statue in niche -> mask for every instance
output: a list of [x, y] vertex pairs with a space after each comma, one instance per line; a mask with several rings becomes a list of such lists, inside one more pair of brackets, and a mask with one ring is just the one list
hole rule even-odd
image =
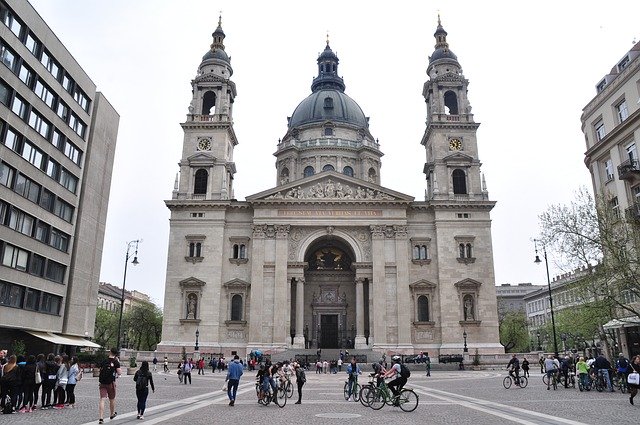
[[321, 257], [323, 265], [323, 268], [328, 269], [334, 269], [336, 268], [336, 264], [335, 260], [339, 256], [335, 254], [330, 250], [324, 250], [326, 251], [322, 252], [322, 257]]
[[468, 295], [464, 297], [464, 317], [465, 321], [473, 321], [475, 320], [474, 313], [474, 303], [472, 295]]
[[192, 293], [193, 294], [189, 294], [187, 304], [187, 319], [195, 319], [196, 317], [197, 296], [196, 295]]

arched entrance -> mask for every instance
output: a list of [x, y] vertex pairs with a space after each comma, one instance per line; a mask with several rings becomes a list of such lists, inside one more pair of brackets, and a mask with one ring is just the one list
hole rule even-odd
[[[307, 265], [304, 275], [304, 306], [305, 335], [309, 342], [309, 347], [326, 348], [353, 348], [356, 330], [355, 281], [355, 273], [352, 269], [351, 265], [355, 257], [349, 245], [335, 236], [327, 236], [314, 241], [308, 248], [305, 254], [305, 261]], [[295, 304], [291, 308], [295, 311]], [[297, 299], [292, 295], [292, 300]]]

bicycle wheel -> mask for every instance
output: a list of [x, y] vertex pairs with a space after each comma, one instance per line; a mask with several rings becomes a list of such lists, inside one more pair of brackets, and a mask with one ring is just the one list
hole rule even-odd
[[552, 378], [552, 385], [554, 390], [557, 390], [557, 386], [558, 382], [555, 376], [555, 374]]
[[287, 399], [287, 394], [285, 389], [281, 387], [280, 386], [277, 390], [276, 395], [274, 400], [277, 405], [281, 408], [282, 408], [286, 405]]
[[403, 411], [408, 412], [414, 411], [417, 408], [419, 401], [418, 395], [412, 390], [407, 389], [403, 389], [400, 393], [398, 400], [399, 406]]
[[526, 387], [528, 384], [528, 380], [527, 378], [523, 376], [524, 377], [519, 377], [519, 380], [520, 388], [526, 388]]
[[347, 382], [345, 382], [343, 394], [345, 399], [346, 400], [348, 401], [350, 397], [349, 388], [350, 384], [347, 380]]
[[354, 401], [358, 402], [360, 399], [360, 395], [361, 387], [358, 383], [354, 383], [353, 387], [352, 396], [354, 400]]
[[375, 410], [379, 410], [385, 405], [386, 397], [386, 392], [380, 388], [376, 388], [372, 396], [369, 401], [369, 407], [370, 407]]
[[375, 387], [369, 384], [362, 386], [359, 392], [359, 400], [361, 404], [368, 407], [370, 405], [370, 401], [373, 397], [373, 392], [375, 391]]
[[503, 385], [505, 389], [509, 389], [510, 388], [512, 384], [512, 380], [510, 376], [508, 376], [503, 379]]
[[549, 386], [549, 380], [548, 375], [544, 374], [542, 379], [544, 384], [548, 386]]
[[291, 382], [289, 380], [286, 384], [285, 388], [286, 390], [286, 394], [287, 398], [291, 398], [293, 395], [293, 386]]

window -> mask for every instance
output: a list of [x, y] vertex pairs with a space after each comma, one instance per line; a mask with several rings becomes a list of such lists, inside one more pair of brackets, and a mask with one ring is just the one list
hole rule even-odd
[[32, 87], [32, 84], [34, 80], [34, 72], [28, 67], [24, 64], [22, 64], [20, 68], [19, 75], [18, 75], [20, 79], [24, 84], [30, 88]]
[[280, 177], [280, 184], [285, 184], [289, 182], [289, 171], [287, 167], [285, 167], [281, 170]]
[[36, 224], [35, 238], [41, 242], [46, 243], [48, 243], [49, 237], [50, 227], [47, 223], [40, 221]]
[[242, 319], [242, 305], [243, 303], [242, 296], [238, 294], [236, 294], [232, 296], [231, 303], [231, 316], [230, 320], [233, 321], [241, 321]]
[[611, 159], [607, 159], [604, 164], [606, 181], [612, 180], [614, 178], [614, 174], [612, 161]]
[[322, 170], [323, 172], [328, 171], [335, 171], [335, 168], [330, 164], [328, 164], [324, 166]]
[[13, 181], [13, 177], [15, 172], [13, 168], [4, 163], [0, 163], [0, 184], [1, 184], [7, 187], [11, 188]]
[[63, 167], [62, 166], [59, 179], [59, 183], [71, 192], [75, 194], [78, 182], [78, 178], [76, 177]]
[[65, 266], [52, 260], [47, 260], [46, 272], [45, 277], [48, 279], [58, 283], [63, 283], [65, 274], [66, 268]]
[[372, 183], [376, 183], [376, 176], [377, 174], [375, 169], [374, 168], [370, 168], [368, 172], [368, 181]]
[[2, 81], [0, 79], [0, 102], [6, 106], [9, 106], [10, 104], [11, 99], [12, 89]]
[[638, 159], [637, 150], [635, 143], [632, 143], [625, 147], [626, 153], [627, 151], [627, 156], [632, 162]]
[[73, 97], [76, 102], [81, 106], [83, 110], [87, 111], [89, 103], [89, 99], [88, 98], [76, 84], [75, 87], [73, 91]]
[[50, 158], [49, 158], [47, 162], [46, 169], [45, 171], [48, 176], [57, 181], [59, 177], [60, 167], [60, 165], [55, 161]]
[[467, 194], [466, 182], [466, 178], [465, 173], [462, 169], [455, 169], [452, 174], [453, 186], [453, 190], [454, 194]]
[[313, 167], [312, 166], [308, 166], [304, 168], [303, 175], [305, 177], [309, 177], [315, 174], [315, 171]]
[[25, 294], [24, 309], [35, 311], [37, 311], [39, 305], [40, 291], [30, 288], [26, 288]]
[[329, 127], [325, 127], [324, 130], [324, 135], [327, 136], [332, 136], [334, 135], [333, 128]]
[[17, 134], [11, 129], [8, 128], [5, 135], [4, 144], [11, 149], [16, 152], [21, 152], [21, 137]]
[[66, 139], [64, 135], [57, 130], [54, 130], [53, 133], [51, 141], [52, 145], [61, 150], [64, 148]]
[[420, 295], [417, 300], [418, 306], [417, 305], [418, 314], [417, 321], [420, 322], [428, 322], [429, 320], [429, 309], [428, 300], [427, 296], [423, 295]]
[[27, 178], [21, 174], [17, 174], [14, 189], [15, 192], [24, 197], [37, 204], [40, 190], [40, 185]]
[[32, 252], [31, 257], [29, 264], [29, 273], [33, 275], [41, 277], [44, 275], [45, 265], [45, 258], [37, 254], [33, 253]]
[[616, 110], [619, 121], [621, 124], [628, 116], [628, 111], [627, 107], [626, 102], [624, 99], [623, 101], [616, 105]]
[[68, 249], [69, 235], [66, 234], [57, 229], [53, 228], [51, 230], [50, 245], [55, 248], [66, 253]]
[[11, 307], [21, 308], [23, 300], [24, 294], [24, 287], [17, 285], [11, 284], [7, 282], [0, 282], [0, 305], [3, 305]]
[[630, 61], [630, 60], [629, 56], [625, 56], [618, 64], [617, 67], [618, 67], [618, 71], [620, 72], [626, 68]]
[[43, 138], [48, 139], [51, 126], [46, 120], [44, 120], [42, 116], [33, 110], [31, 110], [29, 118], [29, 125], [40, 134]]
[[81, 137], [84, 137], [84, 134], [86, 126], [75, 114], [71, 113], [70, 116], [69, 121], [69, 125], [74, 131], [77, 134]]
[[20, 34], [21, 32], [22, 26], [21, 22], [16, 19], [11, 11], [9, 11], [4, 5], [0, 5], [0, 13], [2, 20], [7, 27], [13, 32], [16, 37], [20, 38]]
[[189, 245], [189, 257], [202, 257], [202, 246], [201, 242], [190, 242]]
[[204, 169], [198, 169], [195, 174], [194, 189], [194, 194], [206, 194], [207, 192], [208, 176], [208, 172]]
[[605, 136], [606, 134], [605, 130], [604, 123], [602, 120], [598, 120], [594, 125], [595, 132], [596, 138], [597, 141], [601, 141]]
[[42, 168], [42, 164], [43, 158], [42, 152], [29, 142], [25, 142], [23, 148], [22, 157], [33, 165], [38, 168]]
[[53, 110], [53, 105], [55, 100], [55, 96], [52, 92], [47, 86], [42, 83], [40, 79], [38, 79], [33, 90], [36, 95]]
[[41, 192], [40, 200], [39, 201], [39, 205], [46, 210], [50, 212], [54, 211], [53, 210], [54, 205], [55, 197], [52, 192], [44, 188], [43, 188]]
[[34, 225], [34, 218], [26, 214], [22, 211], [13, 207], [10, 212], [9, 221], [9, 226], [10, 228], [28, 236], [32, 236]]
[[63, 88], [68, 92], [71, 93], [74, 86], [74, 82], [72, 78], [65, 72], [63, 76], [62, 83]]
[[74, 209], [71, 205], [60, 199], [56, 198], [54, 203], [54, 207], [53, 212], [54, 214], [68, 222], [71, 222], [72, 217]]
[[616, 219], [620, 219], [620, 215], [619, 202], [617, 197], [613, 197], [609, 202], [609, 205], [611, 209], [612, 213], [612, 214]]
[[16, 55], [7, 47], [4, 45], [0, 45], [0, 58], [4, 64], [6, 66], [11, 70], [13, 71], [17, 63], [16, 59]]
[[234, 244], [233, 247], [233, 254], [232, 258], [235, 259], [246, 259], [247, 257], [246, 245], [244, 244]]
[[606, 86], [606, 80], [602, 80], [596, 87], [597, 91], [597, 93], [601, 93], [599, 92], [603, 91]]
[[333, 107], [333, 98], [329, 97], [325, 97], [327, 98], [324, 98], [324, 108], [327, 109], [332, 109]]
[[345, 166], [343, 169], [343, 174], [347, 175], [348, 176], [353, 177], [353, 168], [349, 166]]
[[201, 114], [204, 115], [211, 115], [214, 110], [216, 103], [216, 97], [215, 93], [211, 91], [208, 91], [204, 93], [203, 97], [202, 106], [202, 110]]
[[64, 151], [65, 155], [75, 163], [80, 166], [80, 152], [78, 148], [73, 144], [71, 142], [67, 141], [65, 145], [65, 149]]
[[9, 244], [5, 244], [5, 247], [2, 262], [3, 265], [9, 267], [14, 268], [21, 271], [26, 271], [27, 267], [28, 256], [28, 252], [19, 248]]
[[446, 115], [459, 115], [457, 97], [453, 91], [450, 90], [445, 92], [444, 96], [445, 110]]
[[32, 33], [29, 32], [26, 38], [24, 43], [28, 50], [35, 56], [37, 56], [40, 48], [40, 42], [34, 37]]
[[46, 50], [43, 50], [41, 58], [41, 62], [44, 66], [51, 74], [57, 80], [59, 76], [60, 68], [56, 61], [50, 55]]
[[28, 105], [23, 99], [16, 95], [14, 99], [12, 107], [12, 111], [22, 119], [24, 120], [26, 117], [27, 112], [28, 108]]
[[40, 311], [46, 313], [55, 314], [55, 315], [59, 314], [61, 303], [61, 297], [51, 294], [42, 292], [42, 298], [40, 307]]

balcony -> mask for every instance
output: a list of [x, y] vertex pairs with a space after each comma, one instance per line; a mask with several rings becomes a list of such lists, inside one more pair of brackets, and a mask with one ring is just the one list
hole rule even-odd
[[624, 180], [632, 180], [636, 178], [640, 178], [640, 166], [638, 160], [634, 159], [628, 159], [620, 164], [618, 167], [618, 171], [619, 179]]
[[626, 210], [626, 215], [629, 220], [634, 220], [632, 221], [640, 222], [640, 203], [636, 202]]

